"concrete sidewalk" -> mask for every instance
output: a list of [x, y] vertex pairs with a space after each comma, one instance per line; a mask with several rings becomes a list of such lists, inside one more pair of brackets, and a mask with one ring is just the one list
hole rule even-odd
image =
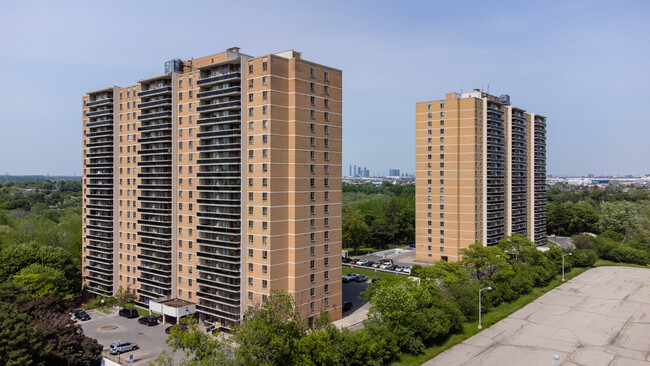
[[341, 329], [346, 328], [350, 330], [355, 330], [359, 329], [363, 327], [363, 322], [367, 317], [370, 307], [370, 302], [367, 302], [351, 314], [343, 318], [333, 322], [334, 325]]
[[589, 270], [547, 293], [508, 317], [423, 364], [428, 366], [441, 365], [527, 365], [551, 365], [554, 355], [559, 355], [560, 360], [555, 362], [555, 366], [620, 366], [625, 365], [650, 366], [650, 269], [627, 267], [600, 267]]

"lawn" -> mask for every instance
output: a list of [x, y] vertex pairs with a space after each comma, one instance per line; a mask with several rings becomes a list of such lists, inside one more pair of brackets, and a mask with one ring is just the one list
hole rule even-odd
[[[140, 317], [149, 315], [149, 311], [150, 310], [141, 308], [135, 305], [135, 303], [127, 303], [125, 306], [125, 307], [130, 308], [134, 308], [137, 310]], [[153, 311], [152, 315], [157, 316], [161, 315], [154, 312]]]
[[[463, 327], [463, 332], [452, 335], [440, 344], [436, 344], [426, 349], [423, 353], [416, 355], [404, 354], [400, 354], [397, 361], [392, 364], [394, 366], [420, 365], [436, 356], [446, 350], [464, 341], [479, 332], [478, 326], [478, 322], [465, 323]], [[561, 280], [561, 275], [558, 275], [547, 287], [535, 288], [529, 293], [510, 303], [503, 303], [493, 308], [487, 313], [482, 316], [483, 329], [487, 328], [510, 315], [536, 299], [540, 296], [563, 283]], [[570, 272], [564, 276], [568, 280], [581, 274], [590, 268], [575, 268]]]
[[397, 245], [387, 245], [383, 247], [380, 249], [372, 247], [368, 247], [358, 248], [358, 251], [356, 255], [353, 248], [343, 248], [344, 252], [346, 249], [348, 252], [348, 257], [354, 257], [368, 255], [376, 252], [405, 247], [408, 244], [401, 244]]
[[343, 275], [346, 275], [350, 273], [356, 273], [362, 275], [367, 276], [370, 280], [374, 278], [393, 278], [399, 275], [392, 273], [380, 271], [374, 271], [374, 269], [370, 269], [354, 267], [354, 268], [344, 265], [342, 268]]
[[624, 266], [633, 267], [644, 268], [648, 268], [648, 266], [639, 265], [635, 264], [631, 264], [615, 262], [607, 260], [600, 259], [599, 258], [594, 265], [594, 267], [607, 266]]

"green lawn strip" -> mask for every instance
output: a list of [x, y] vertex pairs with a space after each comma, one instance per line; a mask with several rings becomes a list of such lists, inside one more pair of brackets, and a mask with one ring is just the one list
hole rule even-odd
[[370, 247], [359, 248], [356, 255], [353, 248], [343, 248], [344, 252], [346, 249], [348, 252], [348, 257], [354, 257], [368, 255], [376, 252], [405, 247], [404, 246], [407, 244], [403, 244], [399, 245], [388, 245], [385, 247], [380, 249], [376, 248]]
[[[394, 366], [401, 366], [420, 365], [436, 356], [446, 350], [464, 341], [479, 332], [478, 325], [478, 321], [464, 324], [462, 333], [454, 334], [449, 337], [441, 343], [432, 346], [425, 349], [423, 353], [415, 355], [400, 353], [397, 361], [392, 364]], [[548, 285], [541, 288], [534, 288], [530, 293], [523, 295], [518, 299], [510, 303], [503, 303], [498, 306], [494, 307], [487, 313], [482, 316], [483, 329], [487, 328], [510, 315], [536, 299], [540, 296], [563, 283], [560, 274]], [[590, 268], [574, 268], [571, 272], [566, 273], [565, 278], [568, 280], [581, 274]]]
[[387, 272], [380, 271], [376, 271], [376, 272], [372, 269], [360, 268], [356, 267], [352, 268], [344, 265], [342, 268], [342, 272], [344, 276], [350, 273], [356, 273], [362, 275], [367, 276], [370, 281], [374, 278], [391, 278], [399, 275]]
[[615, 262], [607, 260], [600, 259], [599, 258], [594, 265], [594, 267], [607, 266], [624, 266], [629, 267], [646, 268], [650, 268], [647, 266], [639, 265], [635, 264], [631, 264], [625, 263]]

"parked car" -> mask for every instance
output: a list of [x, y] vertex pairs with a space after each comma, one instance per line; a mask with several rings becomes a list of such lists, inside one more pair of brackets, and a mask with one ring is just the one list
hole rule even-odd
[[400, 266], [399, 266], [394, 270], [397, 272], [402, 272], [404, 269], [404, 267]]
[[188, 326], [184, 324], [176, 324], [166, 328], [165, 331], [166, 334], [170, 334], [171, 329], [173, 328], [177, 328], [182, 332], [184, 332], [188, 330]]
[[356, 276], [347, 275], [342, 277], [342, 282], [345, 283], [346, 283], [357, 280], [356, 279]]
[[372, 264], [371, 267], [376, 268], [380, 267], [381, 263], [380, 262], [376, 262]]
[[358, 261], [358, 259], [351, 259], [349, 262], [349, 264], [356, 264]]
[[384, 263], [380, 265], [379, 268], [381, 269], [385, 269], [389, 267], [390, 266], [392, 265], [389, 263]]
[[387, 264], [391, 265], [393, 264], [393, 260], [391, 259], [382, 259], [381, 258], [380, 263], [384, 264], [385, 263], [389, 263]]
[[416, 244], [414, 243], [410, 244], [409, 245], [410, 248], [415, 248], [416, 246]]
[[373, 278], [371, 281], [371, 283], [374, 283], [382, 279], [380, 278]]
[[342, 257], [342, 263], [350, 263], [351, 259], [347, 257]]
[[387, 268], [387, 269], [393, 271], [399, 266], [396, 265], [392, 265]]
[[150, 315], [139, 318], [138, 321], [139, 323], [144, 325], [151, 326], [157, 325], [158, 323], [157, 317], [154, 317], [153, 315]]
[[74, 316], [78, 319], [84, 321], [90, 320], [91, 319], [89, 315], [83, 310], [80, 310], [76, 312], [75, 311]]
[[366, 267], [370, 267], [374, 264], [376, 263], [372, 261], [367, 261], [362, 265]]
[[362, 266], [366, 264], [369, 261], [365, 259], [361, 259], [357, 261], [356, 264]]
[[402, 271], [405, 273], [409, 275], [411, 274], [412, 268], [411, 266], [407, 267]]
[[351, 301], [346, 300], [342, 302], [342, 311], [345, 312], [346, 312], [352, 309], [353, 305]]
[[109, 348], [110, 353], [113, 354], [119, 354], [123, 352], [135, 350], [136, 350], [140, 347], [135, 343], [129, 342], [124, 342], [118, 341], [113, 343], [112, 343]]
[[128, 318], [137, 318], [140, 316], [139, 315], [138, 311], [134, 308], [124, 308], [119, 311], [119, 315]]
[[368, 279], [368, 277], [363, 275], [357, 275], [356, 280], [355, 278], [356, 282], [366, 282]]

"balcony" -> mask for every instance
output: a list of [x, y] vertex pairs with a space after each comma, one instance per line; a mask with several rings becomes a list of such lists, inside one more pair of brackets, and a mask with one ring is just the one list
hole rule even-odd
[[225, 75], [203, 78], [197, 81], [197, 85], [202, 86], [206, 86], [225, 81], [238, 80], [242, 77], [240, 72], [233, 72], [235, 73], [230, 73]]
[[109, 105], [113, 103], [113, 98], [105, 98], [107, 99], [98, 100], [90, 102], [87, 102], [85, 106], [88, 107], [94, 107], [106, 105]]
[[138, 103], [138, 108], [142, 109], [156, 106], [167, 105], [172, 103], [172, 100], [168, 98], [165, 99], [152, 101], [139, 104]]
[[167, 87], [163, 87], [140, 92], [138, 93], [138, 97], [142, 98], [143, 97], [151, 96], [168, 93], [171, 93], [173, 87], [169, 86], [165, 86]]
[[112, 115], [113, 113], [113, 109], [103, 109], [105, 110], [101, 110], [92, 112], [88, 112], [86, 115], [86, 117], [95, 117], [107, 115]]
[[164, 111], [162, 112], [150, 113], [138, 116], [138, 120], [142, 121], [154, 119], [165, 118], [171, 118], [172, 114], [172, 111]]
[[212, 97], [217, 96], [224, 96], [233, 94], [237, 94], [241, 93], [241, 88], [239, 87], [229, 87], [231, 88], [226, 88], [222, 89], [209, 91], [198, 93], [197, 94], [197, 98], [200, 99]]
[[241, 102], [239, 101], [233, 101], [235, 102], [217, 103], [201, 105], [197, 108], [198, 113], [199, 112], [206, 112], [219, 111], [227, 109], [231, 109], [235, 107], [239, 108], [241, 106]]

